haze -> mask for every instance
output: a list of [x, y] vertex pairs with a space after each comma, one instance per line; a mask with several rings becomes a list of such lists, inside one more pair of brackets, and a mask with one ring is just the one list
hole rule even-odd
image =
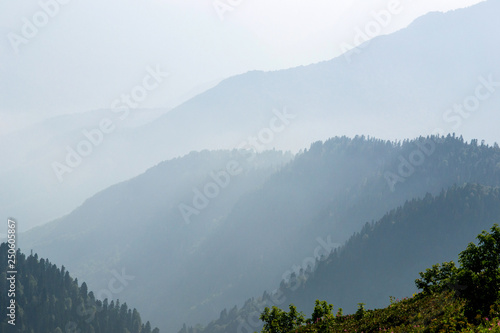
[[[329, 60], [340, 54], [342, 42], [352, 43], [356, 26], [362, 26], [369, 19], [372, 11], [387, 8], [387, 1], [264, 1], [234, 1], [234, 10], [217, 12], [213, 0], [201, 1], [197, 0], [135, 1], [77, 2], [69, 1], [25, 44], [18, 44], [18, 54], [8, 37], [9, 32], [21, 35], [24, 17], [30, 19], [42, 8], [37, 1], [17, 2], [4, 0], [0, 5], [0, 49], [0, 136], [54, 115], [108, 108], [114, 99], [130, 89], [142, 76], [147, 66], [159, 66], [170, 73], [169, 79], [143, 102], [140, 107], [169, 109], [227, 77], [252, 70], [277, 70]], [[409, 1], [401, 0], [403, 9], [381, 33], [387, 34], [406, 26], [416, 18], [430, 11], [445, 11], [481, 2], [476, 0], [448, 1], [443, 0]]]

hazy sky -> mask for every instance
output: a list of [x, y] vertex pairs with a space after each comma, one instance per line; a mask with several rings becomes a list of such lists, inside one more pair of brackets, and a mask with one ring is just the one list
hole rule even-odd
[[346, 0], [281, 1], [273, 0], [112, 0], [102, 1], [48, 0], [32, 1], [2, 1], [0, 7], [0, 135], [47, 116], [110, 107], [113, 101], [143, 82], [149, 71], [158, 70], [170, 73], [158, 86], [148, 91], [147, 98], [140, 102], [140, 107], [172, 107], [208, 84], [229, 76], [255, 69], [262, 70], [276, 70], [328, 60], [340, 54], [342, 43], [353, 44], [357, 29], [364, 29], [368, 23], [374, 21], [373, 14], [396, 5], [398, 13], [390, 16], [390, 22], [379, 33], [386, 34], [405, 27], [416, 18], [430, 11], [445, 11], [477, 3], [481, 0], [386, 0], [382, 1]]

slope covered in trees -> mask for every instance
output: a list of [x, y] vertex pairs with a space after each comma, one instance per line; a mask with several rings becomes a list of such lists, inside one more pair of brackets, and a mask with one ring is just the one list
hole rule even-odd
[[[314, 143], [309, 149], [271, 177], [259, 190], [247, 194], [234, 207], [220, 230], [204, 243], [198, 257], [188, 264], [190, 289], [202, 293], [207, 281], [214, 281], [210, 290], [222, 290], [237, 299], [247, 299], [275, 286], [277, 281], [289, 277], [290, 267], [297, 266], [307, 270], [306, 258], [314, 257], [315, 248], [323, 243], [330, 247], [342, 244], [355, 232], [360, 230], [366, 222], [380, 219], [387, 212], [417, 197], [423, 197], [426, 193], [439, 194], [442, 189], [458, 184], [477, 183], [495, 186], [500, 186], [500, 148], [478, 144], [477, 140], [467, 144], [462, 138], [451, 136], [445, 137], [431, 137], [399, 142], [391, 142], [363, 137], [348, 138], [337, 137], [324, 142]], [[212, 292], [206, 296], [222, 301], [204, 307], [211, 308], [213, 317], [219, 315], [214, 310], [238, 304]], [[414, 161], [415, 152], [420, 152], [424, 157], [410, 172], [399, 175], [401, 160]], [[391, 183], [390, 173], [402, 178], [401, 182]], [[205, 279], [195, 279], [203, 272]], [[221, 277], [219, 271], [225, 271]]]
[[[143, 323], [137, 310], [129, 308], [127, 304], [119, 301], [104, 299], [103, 301], [96, 298], [93, 292], [89, 291], [85, 282], [79, 285], [78, 280], [72, 278], [62, 265], [61, 269], [45, 259], [39, 259], [37, 254], [26, 256], [18, 249], [16, 255], [16, 279], [15, 298], [13, 298], [7, 294], [10, 282], [6, 278], [12, 276], [4, 271], [0, 274], [0, 299], [2, 306], [0, 313], [2, 319], [0, 326], [0, 332], [36, 333], [40, 332], [55, 333], [69, 332], [76, 333], [160, 333], [157, 328], [152, 329], [150, 322]], [[0, 246], [0, 267], [7, 267], [8, 244], [3, 242]], [[5, 305], [10, 304], [10, 299], [15, 299], [16, 308], [13, 325], [7, 322], [7, 311], [12, 312]]]
[[370, 307], [380, 307], [386, 305], [389, 295], [401, 297], [410, 295], [414, 289], [412, 276], [437, 262], [456, 260], [457, 254], [483, 230], [489, 228], [491, 224], [500, 222], [500, 189], [474, 185], [468, 185], [444, 191], [437, 197], [427, 196], [421, 200], [413, 200], [386, 215], [375, 224], [367, 224], [360, 232], [355, 234], [343, 247], [332, 253], [328, 259], [320, 263], [317, 269], [302, 286], [298, 287], [293, 281], [288, 281], [285, 293], [293, 292], [290, 296], [300, 308], [310, 304], [321, 295], [338, 304], [342, 304], [343, 308], [350, 312], [354, 311], [358, 302], [364, 302]]
[[[136, 269], [137, 278], [143, 281], [143, 287], [133, 286], [124, 291], [124, 297], [140, 307], [145, 315], [169, 330], [176, 330], [185, 322], [189, 325], [211, 321], [223, 309], [275, 287], [277, 282], [290, 276], [286, 272], [296, 264], [305, 269], [302, 259], [314, 257], [315, 249], [322, 244], [322, 255], [337, 244], [342, 244], [368, 221], [378, 220], [387, 212], [416, 197], [422, 197], [427, 193], [436, 194], [453, 184], [478, 183], [494, 186], [500, 185], [500, 149], [450, 135], [446, 137], [432, 137], [392, 142], [363, 137], [337, 137], [324, 142], [318, 142], [283, 167], [284, 155], [274, 151], [256, 156], [254, 161], [241, 164], [245, 171], [236, 178], [193, 217], [190, 224], [186, 224], [178, 208], [181, 203], [190, 204], [193, 199], [193, 188], [201, 189], [213, 180], [210, 173], [217, 173], [239, 154], [225, 151], [194, 153], [182, 158], [166, 162], [129, 181], [112, 187], [98, 194], [68, 216], [25, 235], [23, 247], [31, 248], [59, 263], [64, 264], [96, 290], [106, 286], [109, 267], [124, 267], [131, 271], [145, 258], [159, 264]], [[402, 160], [417, 162], [411, 173], [399, 173]], [[102, 244], [100, 248], [88, 246], [95, 243]], [[403, 180], [394, 182], [392, 174]], [[72, 249], [61, 254], [60, 248]], [[417, 161], [418, 154], [424, 157], [422, 161]]]
[[420, 279], [415, 280], [416, 286], [424, 291], [420, 294], [414, 294], [412, 298], [395, 302], [391, 297], [391, 304], [386, 309], [366, 311], [363, 303], [358, 303], [358, 309], [354, 315], [344, 315], [341, 307], [335, 316], [333, 310], [334, 306], [324, 301], [316, 300], [312, 316], [309, 320], [291, 304], [289, 313], [275, 306], [271, 309], [266, 307], [259, 317], [265, 322], [262, 333], [313, 332], [375, 332], [379, 331], [404, 332], [500, 332], [500, 227], [495, 223], [489, 232], [485, 230], [477, 236], [478, 244], [470, 243], [459, 255], [459, 267], [453, 261], [435, 265], [420, 274]]
[[[248, 300], [241, 309], [224, 310], [219, 319], [212, 322], [203, 329], [192, 329], [192, 332], [215, 333], [228, 333], [238, 329], [247, 331], [260, 329], [262, 324], [258, 318], [265, 306], [284, 306], [289, 303], [295, 304], [301, 312], [312, 313], [315, 299], [323, 299], [343, 308], [346, 313], [355, 313], [358, 303], [362, 302], [371, 308], [382, 307], [388, 304], [390, 295], [402, 298], [410, 295], [417, 290], [413, 282], [418, 273], [438, 262], [456, 260], [457, 254], [483, 230], [500, 221], [500, 189], [471, 184], [444, 190], [438, 196], [427, 195], [423, 198], [409, 201], [402, 206], [389, 212], [376, 223], [367, 223], [360, 231], [355, 233], [345, 244], [317, 263], [317, 268], [312, 272], [303, 269], [291, 275], [289, 279], [282, 282], [279, 288], [271, 293], [265, 292], [262, 297]], [[181, 332], [190, 332], [188, 327]]]

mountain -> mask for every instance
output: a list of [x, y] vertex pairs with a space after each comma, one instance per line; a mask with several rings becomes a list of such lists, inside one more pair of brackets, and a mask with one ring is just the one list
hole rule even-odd
[[[41, 224], [51, 217], [64, 215], [86, 198], [114, 183], [128, 179], [165, 160], [205, 149], [231, 149], [238, 147], [254, 148], [260, 151], [272, 148], [297, 151], [308, 146], [312, 142], [335, 136], [364, 134], [391, 140], [430, 134], [460, 133], [469, 139], [475, 138], [484, 139], [491, 144], [498, 139], [495, 125], [499, 119], [496, 110], [500, 97], [498, 92], [500, 48], [495, 33], [500, 27], [495, 14], [500, 10], [498, 2], [490, 0], [472, 7], [441, 14], [430, 14], [417, 20], [407, 28], [393, 34], [376, 38], [344, 56], [313, 65], [272, 72], [251, 72], [226, 79], [215, 87], [191, 99], [149, 124], [114, 132], [75, 168], [69, 166], [67, 146], [75, 150], [82, 141], [88, 141], [81, 131], [59, 138], [49, 146], [40, 141], [36, 142], [36, 154], [19, 144], [23, 140], [9, 140], [9, 147], [0, 150], [6, 160], [18, 153], [26, 157], [25, 168], [16, 161], [8, 163], [13, 170], [22, 170], [21, 174], [14, 172], [2, 172], [0, 183], [9, 190], [0, 213], [5, 216], [26, 216], [30, 226]], [[117, 127], [127, 116], [125, 110], [115, 110], [110, 118]], [[72, 172], [58, 172], [63, 180], [62, 186], [54, 169], [53, 162], [64, 164]], [[63, 203], [57, 207], [42, 195], [46, 192]], [[100, 119], [85, 128], [90, 131], [99, 128]], [[27, 216], [25, 206], [30, 206], [31, 215]], [[108, 117], [109, 110], [101, 118]]]
[[[212, 148], [241, 143], [247, 136], [269, 126], [273, 109], [287, 108], [288, 112], [296, 116], [285, 131], [271, 143], [280, 149], [303, 148], [305, 144], [337, 135], [353, 136], [363, 134], [385, 139], [404, 138], [432, 134], [439, 128], [445, 133], [456, 132], [469, 138], [484, 138], [491, 144], [498, 138], [489, 121], [499, 115], [494, 112], [500, 97], [498, 92], [500, 48], [491, 34], [500, 27], [494, 13], [500, 9], [498, 1], [486, 1], [475, 6], [446, 13], [433, 13], [418, 19], [407, 28], [390, 35], [378, 37], [349, 54], [321, 63], [273, 72], [250, 72], [224, 80], [217, 86], [193, 98], [152, 123], [139, 130], [144, 140], [164, 141], [166, 132], [172, 137], [182, 137], [191, 149], [200, 149], [198, 140], [190, 133], [183, 132], [180, 124], [189, 123], [196, 134], [212, 140], [204, 142], [203, 148]], [[457, 104], [466, 104], [466, 110], [460, 114], [456, 111], [447, 113]], [[474, 105], [476, 91], [481, 95], [478, 108]], [[476, 86], [485, 86], [477, 91]]]
[[[11, 254], [9, 244], [1, 242], [0, 247], [0, 267], [8, 267], [8, 259], [14, 258], [15, 274], [3, 270], [0, 275], [0, 300], [3, 305], [0, 313], [3, 319], [0, 325], [0, 332], [17, 332], [21, 333], [50, 332], [60, 333], [67, 332], [97, 333], [102, 332], [159, 333], [158, 327], [152, 330], [150, 322], [143, 323], [139, 312], [135, 309], [128, 308], [127, 304], [118, 300], [107, 299], [103, 301], [96, 299], [93, 292], [89, 291], [85, 282], [80, 285], [77, 279], [73, 279], [63, 265], [60, 269], [45, 258], [39, 259], [37, 254], [27, 256], [18, 250]], [[14, 261], [9, 260], [9, 265]], [[124, 288], [123, 284], [118, 288]]]
[[[67, 266], [96, 291], [106, 287], [112, 269], [132, 270], [141, 282], [125, 291], [124, 295], [136, 304], [163, 329], [176, 330], [184, 323], [190, 325], [211, 320], [223, 309], [271, 288], [298, 266], [306, 270], [315, 264], [315, 259], [343, 243], [368, 221], [380, 219], [386, 212], [428, 192], [438, 194], [443, 188], [468, 182], [500, 187], [500, 148], [481, 145], [475, 140], [470, 143], [450, 135], [392, 142], [362, 137], [352, 138], [340, 137], [316, 143], [288, 163], [290, 157], [273, 151], [255, 155], [249, 162], [248, 151], [205, 151], [162, 163], [140, 176], [99, 193], [68, 216], [23, 234], [22, 245]], [[240, 161], [243, 173], [230, 178], [229, 185], [218, 190], [214, 177], [225, 183], [224, 177], [218, 176], [232, 160]], [[418, 162], [411, 175], [403, 167], [403, 160]], [[155, 263], [145, 265], [137, 269], [137, 262]], [[416, 160], [416, 155], [424, 157], [423, 161]], [[300, 263], [296, 258], [308, 258]]]
[[203, 329], [185, 329], [180, 332], [203, 333], [221, 333], [247, 330], [256, 331], [262, 327], [262, 323], [256, 319], [265, 307], [277, 306], [282, 308], [292, 303], [306, 313], [312, 313], [315, 299], [325, 300], [348, 313], [354, 313], [359, 303], [364, 303], [370, 309], [389, 306], [390, 297], [402, 299], [410, 296], [417, 291], [414, 282], [420, 272], [439, 262], [457, 261], [457, 254], [467, 246], [482, 230], [489, 229], [492, 224], [500, 222], [500, 189], [472, 184], [459, 187], [455, 186], [435, 196], [429, 194], [422, 198], [409, 201], [402, 206], [389, 212], [376, 223], [368, 223], [351, 237], [343, 246], [336, 249], [328, 256], [317, 262], [317, 268], [312, 272], [308, 272], [304, 269], [295, 272], [272, 293], [265, 292], [262, 297], [249, 299], [241, 309], [223, 310], [218, 320], [214, 320]]

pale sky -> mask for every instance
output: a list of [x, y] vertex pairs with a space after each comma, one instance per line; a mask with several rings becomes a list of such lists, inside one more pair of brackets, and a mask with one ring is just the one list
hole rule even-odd
[[[374, 14], [396, 5], [399, 13], [391, 15], [389, 23], [379, 34], [387, 34], [405, 27], [416, 18], [431, 11], [446, 11], [475, 4], [481, 0], [373, 0], [312, 0], [305, 1], [291, 0], [109, 0], [105, 1], [31, 0], [27, 1], [3, 1], [0, 5], [0, 135], [49, 116], [109, 107], [116, 98], [140, 83], [148, 68], [157, 66], [170, 73], [169, 78], [148, 95], [140, 107], [172, 107], [208, 83], [251, 70], [273, 70], [305, 65], [331, 59], [339, 55], [343, 43], [353, 44], [357, 29], [363, 29], [374, 20]], [[25, 27], [39, 19], [37, 31], [33, 32]], [[46, 3], [51, 16], [43, 14], [40, 3]], [[18, 53], [14, 51], [13, 35], [23, 39], [23, 43], [16, 38]]]

